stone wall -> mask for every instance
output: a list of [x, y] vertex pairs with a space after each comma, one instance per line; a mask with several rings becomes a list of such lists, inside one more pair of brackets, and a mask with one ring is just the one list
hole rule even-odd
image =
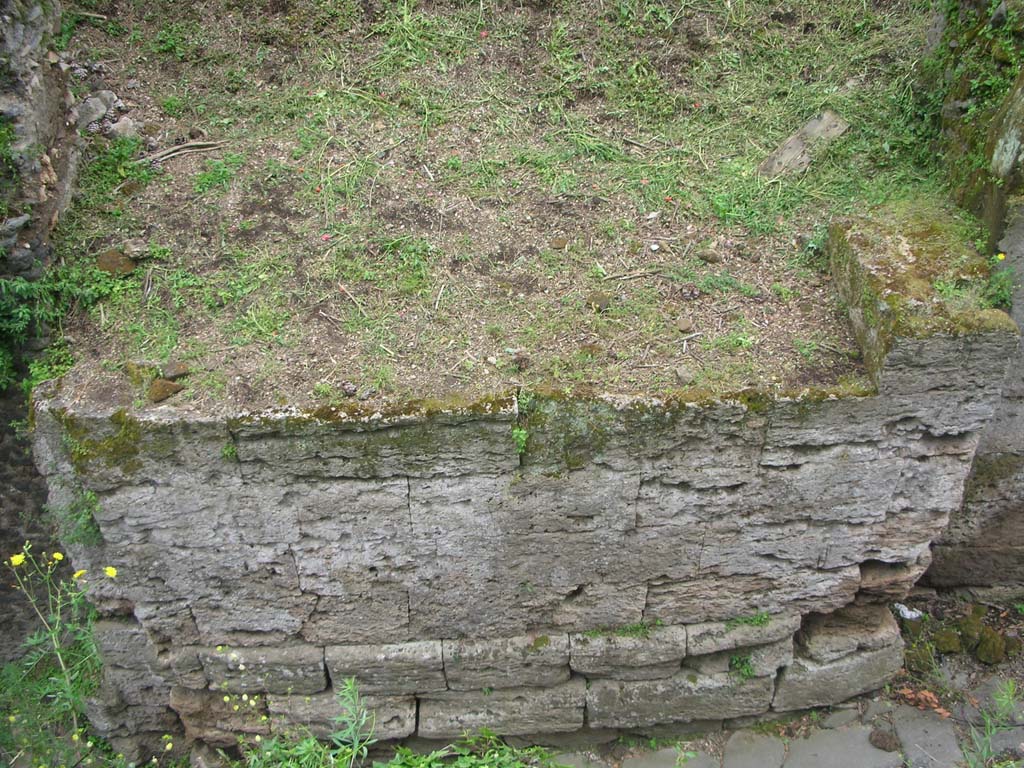
[[[903, 232], [853, 222], [832, 231], [833, 269], [876, 383], [873, 392], [737, 393], [726, 398], [693, 391], [660, 400], [517, 393], [462, 407], [406, 405], [387, 413], [336, 409], [250, 414], [224, 420], [163, 406], [132, 413], [103, 406], [69, 383], [38, 393], [34, 449], [55, 507], [72, 507], [91, 491], [103, 544], [71, 550], [103, 615], [96, 637], [106, 663], [103, 695], [93, 703], [92, 720], [118, 744], [156, 742], [179, 718], [188, 736], [216, 746], [302, 724], [327, 733], [339, 682], [354, 675], [375, 713], [379, 738], [450, 738], [484, 726], [504, 735], [699, 725], [834, 702], [879, 686], [902, 665], [902, 645], [886, 603], [904, 594], [930, 563], [930, 545], [957, 510], [980, 436], [993, 415], [1009, 358], [1018, 345], [1018, 329], [1003, 312], [947, 312], [938, 304], [895, 304], [889, 285], [909, 264]], [[525, 451], [518, 451], [512, 427], [528, 432]], [[100, 575], [108, 563], [119, 568], [116, 580]]]

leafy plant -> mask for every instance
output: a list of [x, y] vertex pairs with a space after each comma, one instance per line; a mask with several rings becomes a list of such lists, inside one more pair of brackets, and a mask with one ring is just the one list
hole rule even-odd
[[197, 194], [203, 194], [215, 188], [227, 189], [238, 170], [244, 164], [245, 158], [241, 154], [229, 153], [224, 158], [207, 161], [205, 170], [196, 175], [193, 186], [194, 190]]
[[735, 654], [730, 657], [729, 664], [730, 671], [736, 675], [742, 680], [747, 680], [756, 676], [756, 671], [753, 666], [750, 654]]
[[727, 621], [725, 625], [726, 631], [734, 629], [741, 626], [765, 626], [769, 624], [771, 619], [770, 614], [765, 611], [760, 611], [754, 614], [734, 618]]
[[1002, 682], [993, 694], [994, 706], [981, 709], [982, 724], [980, 728], [972, 725], [969, 732], [970, 744], [963, 752], [968, 768], [1011, 768], [1016, 765], [1015, 761], [995, 763], [997, 756], [992, 743], [993, 739], [998, 733], [1007, 729], [1021, 701], [1015, 680], [1009, 679]]
[[518, 454], [522, 455], [526, 452], [529, 435], [528, 430], [520, 426], [514, 426], [512, 429], [512, 436]]
[[[40, 627], [26, 642], [26, 655], [18, 662], [5, 665], [0, 675], [0, 708], [6, 715], [0, 722], [0, 755], [11, 764], [41, 765], [80, 764], [91, 759], [94, 742], [85, 737], [84, 722], [85, 698], [93, 693], [98, 680], [99, 662], [92, 636], [93, 610], [86, 600], [88, 574], [83, 569], [66, 578], [62, 575], [67, 566], [63, 553], [57, 551], [36, 556], [29, 542], [21, 550], [5, 559], [4, 565], [35, 615]], [[105, 578], [117, 578], [117, 569], [110, 566], [104, 569]]]

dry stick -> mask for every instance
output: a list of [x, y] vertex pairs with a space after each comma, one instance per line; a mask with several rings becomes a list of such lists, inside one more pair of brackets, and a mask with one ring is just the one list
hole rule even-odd
[[227, 141], [193, 141], [167, 148], [156, 152], [144, 158], [151, 162], [162, 162], [178, 155], [213, 151], [226, 145]]
[[608, 275], [603, 278], [604, 281], [615, 280], [630, 280], [650, 276], [660, 276], [662, 273], [658, 270], [651, 271], [646, 271], [631, 273]]
[[339, 283], [339, 288], [353, 303], [357, 308], [362, 316], [365, 318], [369, 317], [359, 301], [356, 298], [347, 288], [343, 283]]
[[444, 283], [439, 291], [436, 299], [434, 303], [434, 310], [437, 311], [442, 297], [445, 290], [447, 286], [447, 283]]

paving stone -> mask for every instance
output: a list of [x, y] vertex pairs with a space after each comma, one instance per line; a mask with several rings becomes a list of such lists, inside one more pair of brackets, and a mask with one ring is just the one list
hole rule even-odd
[[780, 739], [747, 731], [739, 731], [732, 734], [726, 744], [724, 753], [723, 768], [781, 768], [785, 757], [785, 745]]
[[719, 760], [702, 752], [699, 752], [690, 757], [682, 756], [677, 764], [677, 768], [720, 768], [721, 764]]
[[852, 708], [838, 710], [830, 714], [823, 722], [823, 727], [829, 729], [834, 729], [843, 727], [851, 724], [858, 720], [859, 716], [859, 710]]
[[891, 701], [884, 699], [869, 701], [866, 708], [862, 719], [864, 723], [870, 723], [880, 716], [887, 714], [893, 710], [894, 706]]
[[1018, 727], [1002, 730], [998, 730], [992, 737], [990, 741], [994, 755], [999, 756], [1010, 754], [1015, 758], [1024, 758], [1024, 727]]
[[679, 750], [673, 747], [671, 748], [666, 748], [653, 752], [643, 754], [628, 758], [622, 761], [622, 768], [676, 768], [679, 758]]
[[[870, 731], [867, 727], [849, 727], [844, 729], [824, 730], [816, 732], [808, 738], [791, 742], [788, 756], [784, 764], [784, 768], [855, 768], [901, 768], [903, 764], [900, 753], [889, 753], [878, 749], [871, 745], [868, 739]], [[855, 755], [856, 763], [850, 761]]]
[[898, 736], [902, 744], [908, 768], [936, 768], [955, 765], [962, 757], [954, 725], [950, 719], [943, 719], [933, 712], [920, 710], [906, 705], [901, 705], [894, 711], [892, 719]]
[[607, 768], [606, 764], [593, 758], [586, 754], [580, 753], [562, 753], [554, 756], [553, 760], [555, 764], [569, 768]]

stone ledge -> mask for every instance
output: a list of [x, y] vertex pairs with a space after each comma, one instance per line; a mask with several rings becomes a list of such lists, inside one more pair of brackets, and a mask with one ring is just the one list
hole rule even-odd
[[434, 640], [397, 644], [377, 645], [328, 646], [325, 651], [326, 662], [332, 681], [352, 677], [357, 679], [359, 690], [365, 693], [394, 695], [446, 691], [446, 684], [441, 641]]
[[543, 687], [566, 683], [570, 678], [570, 661], [569, 638], [564, 634], [536, 634], [491, 640], [443, 640], [444, 672], [449, 689], [468, 691], [489, 688]]
[[288, 644], [270, 647], [224, 648], [220, 650], [205, 648], [196, 649], [196, 654], [210, 689], [232, 693], [295, 693], [310, 694], [320, 692], [327, 687], [323, 648], [307, 645]]
[[687, 653], [687, 627], [682, 625], [650, 627], [647, 637], [622, 636], [611, 633], [595, 635], [580, 633], [570, 635], [571, 651], [570, 665], [574, 671], [588, 676], [609, 677], [624, 680], [638, 680], [670, 677], [680, 671], [682, 661]]
[[[266, 697], [273, 733], [292, 733], [296, 726], [306, 728], [318, 739], [326, 740], [339, 728], [335, 720], [343, 714], [342, 708], [334, 691], [328, 691], [308, 696], [283, 696], [272, 694]], [[360, 696], [360, 700], [372, 716], [374, 738], [381, 740], [403, 739], [416, 731], [417, 700], [410, 696]]]

